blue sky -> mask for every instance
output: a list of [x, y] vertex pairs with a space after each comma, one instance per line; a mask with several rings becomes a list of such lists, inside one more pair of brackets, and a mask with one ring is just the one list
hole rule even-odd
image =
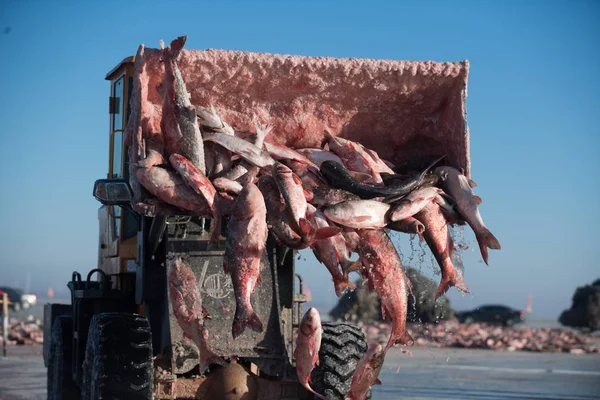
[[[160, 39], [168, 41], [182, 34], [188, 35], [187, 49], [215, 48], [321, 56], [448, 61], [469, 60], [471, 64], [467, 102], [473, 172], [485, 222], [502, 243], [502, 251], [491, 251], [489, 268], [475, 252], [465, 254], [465, 276], [474, 295], [464, 296], [453, 290], [449, 294], [454, 307], [461, 309], [495, 301], [522, 308], [531, 292], [535, 314], [554, 317], [569, 305], [574, 288], [600, 278], [599, 258], [600, 132], [600, 3], [593, 1], [511, 1], [433, 2], [426, 7], [390, 2], [306, 1], [189, 2], [93, 1], [86, 2], [5, 0], [0, 3], [0, 45], [4, 54], [0, 66], [0, 165], [2, 188], [0, 203], [0, 279], [10, 284], [23, 284], [29, 270], [32, 288], [63, 288], [72, 270], [87, 271], [96, 266], [98, 239], [97, 210], [99, 205], [92, 196], [93, 181], [107, 174], [108, 156], [107, 72], [124, 57], [134, 55], [140, 43], [157, 48]], [[316, 301], [334, 301], [326, 271], [307, 253], [301, 269]], [[430, 262], [420, 267], [431, 276]], [[411, 254], [405, 242], [403, 254]]]

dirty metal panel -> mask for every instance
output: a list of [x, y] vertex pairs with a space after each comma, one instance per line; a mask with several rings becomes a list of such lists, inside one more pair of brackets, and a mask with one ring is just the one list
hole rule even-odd
[[[209, 336], [207, 340], [208, 345], [215, 354], [224, 357], [234, 356], [251, 359], [256, 362], [260, 358], [259, 365], [266, 373], [277, 376], [285, 370], [287, 359], [279, 319], [279, 305], [275, 293], [277, 277], [274, 273], [275, 269], [269, 261], [268, 252], [264, 253], [262, 260], [262, 282], [251, 296], [251, 302], [256, 313], [263, 323], [264, 331], [259, 333], [248, 328], [235, 340], [232, 336], [232, 327], [236, 306], [235, 296], [230, 276], [223, 271], [223, 250], [209, 250], [195, 251], [191, 250], [206, 247], [207, 243], [203, 240], [196, 240], [195, 235], [186, 235], [185, 239], [171, 236], [171, 227], [169, 233], [168, 253], [175, 255], [185, 255], [197, 279], [197, 286], [201, 296], [203, 305], [210, 317], [204, 321]], [[197, 347], [183, 338], [183, 334], [170, 305], [169, 313], [173, 359], [173, 372], [180, 374], [190, 371], [198, 364]], [[214, 246], [223, 248], [222, 243]]]

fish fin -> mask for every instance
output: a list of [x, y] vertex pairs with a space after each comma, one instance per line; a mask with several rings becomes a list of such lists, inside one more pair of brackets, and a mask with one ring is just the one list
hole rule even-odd
[[369, 175], [371, 174], [357, 172], [353, 171], [349, 171], [350, 175], [357, 181], [360, 183], [372, 183], [374, 180], [373, 176]]
[[410, 294], [414, 296], [414, 292], [412, 283], [408, 277], [406, 277], [405, 280], [406, 289], [408, 292]]
[[378, 378], [377, 377], [374, 383], [374, 385], [382, 385], [382, 383], [380, 379]]
[[470, 187], [473, 188], [477, 187], [478, 186], [476, 182], [473, 180], [469, 178], [468, 177], [468, 182]]
[[485, 227], [482, 232], [476, 235], [476, 236], [484, 262], [488, 265], [488, 253], [487, 248], [498, 250], [502, 249], [500, 243], [492, 233]]
[[263, 325], [259, 318], [256, 314], [253, 309], [248, 310], [247, 315], [242, 315], [241, 307], [237, 307], [234, 319], [232, 326], [232, 335], [234, 339], [241, 335], [244, 331], [246, 327], [249, 327], [256, 332], [263, 332]]
[[370, 220], [372, 218], [369, 216], [357, 216], [353, 218], [353, 219], [358, 222], [362, 222]]
[[314, 196], [313, 192], [311, 190], [307, 190], [304, 186], [303, 188], [303, 191], [305, 199], [309, 202], [313, 200]]
[[473, 195], [473, 197], [477, 205], [478, 205], [482, 204], [483, 200], [481, 199], [482, 198], [476, 195]]
[[350, 272], [360, 271], [362, 267], [362, 262], [360, 261], [353, 261], [341, 269], [343, 269], [344, 277], [347, 279]]
[[302, 182], [300, 178], [294, 173], [292, 173], [292, 175], [294, 182], [298, 185], [302, 185]]
[[454, 274], [452, 275], [447, 275], [443, 277], [437, 290], [435, 297], [435, 301], [445, 293], [452, 287], [455, 287], [465, 293], [470, 294], [470, 291], [462, 276]]
[[263, 279], [262, 281], [262, 276], [260, 275], [259, 274], [256, 281], [256, 285], [254, 286], [258, 286], [262, 285]]
[[325, 227], [321, 228], [318, 228], [315, 233], [314, 236], [315, 236], [315, 240], [321, 240], [329, 238], [338, 234], [341, 232], [341, 229], [336, 227]]

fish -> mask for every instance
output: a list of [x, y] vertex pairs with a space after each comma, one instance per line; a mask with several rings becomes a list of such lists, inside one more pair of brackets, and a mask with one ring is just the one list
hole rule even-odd
[[243, 186], [237, 181], [231, 180], [224, 178], [215, 178], [212, 182], [215, 189], [219, 191], [224, 192], [232, 193], [237, 195], [243, 190]]
[[393, 205], [389, 212], [389, 219], [393, 222], [402, 220], [413, 216], [423, 208], [434, 200], [439, 194], [443, 193], [442, 189], [435, 187], [427, 187], [421, 189], [415, 190], [398, 203]]
[[467, 177], [454, 168], [446, 166], [436, 168], [434, 172], [439, 175], [441, 180], [440, 184], [443, 190], [451, 196], [455, 201], [454, 208], [471, 227], [475, 235], [478, 242], [483, 260], [488, 266], [488, 248], [497, 250], [501, 250], [501, 245], [498, 240], [485, 225], [478, 208], [481, 203], [481, 199], [473, 193], [470, 181]]
[[264, 144], [265, 148], [270, 155], [276, 160], [292, 160], [306, 165], [318, 171], [319, 167], [304, 155], [284, 145], [279, 144], [272, 142], [265, 142]]
[[296, 150], [302, 154], [306, 157], [313, 163], [319, 167], [323, 161], [327, 161], [328, 160], [337, 162], [343, 164], [342, 159], [335, 154], [335, 153], [318, 148], [305, 148], [301, 149]]
[[270, 167], [275, 164], [275, 160], [265, 151], [261, 150], [261, 148], [236, 136], [233, 136], [218, 132], [214, 132], [205, 136], [203, 140], [216, 143], [233, 153], [238, 155], [251, 164], [261, 168], [265, 168]]
[[304, 315], [298, 327], [298, 334], [296, 342], [296, 348], [294, 352], [294, 356], [296, 364], [296, 370], [298, 379], [301, 385], [320, 399], [327, 400], [324, 396], [315, 392], [310, 385], [311, 377], [311, 373], [315, 366], [319, 364], [319, 353], [322, 337], [322, 330], [320, 314], [315, 308], [311, 307]]
[[[239, 145], [242, 148], [248, 144], [251, 153], [254, 152], [265, 157], [267, 163], [266, 167], [275, 162], [269, 155], [262, 150], [266, 136], [269, 134], [272, 128], [268, 125], [261, 125], [256, 118], [254, 121], [256, 132], [252, 142], [248, 142], [245, 140], [235, 136], [235, 140]], [[252, 180], [258, 173], [258, 167], [255, 163], [253, 166], [251, 160], [242, 159], [235, 167], [222, 176], [228, 179], [241, 181], [240, 183]]]
[[183, 178], [184, 182], [198, 194], [205, 199], [211, 211], [213, 220], [215, 221], [211, 238], [212, 241], [216, 241], [220, 235], [221, 229], [220, 217], [217, 210], [216, 203], [216, 191], [210, 180], [189, 160], [183, 156], [175, 153], [174, 153], [169, 156], [169, 161], [171, 165], [179, 175]]
[[288, 221], [290, 217], [286, 211], [286, 205], [284, 200], [280, 193], [277, 185], [273, 177], [269, 175], [262, 175], [258, 181], [258, 188], [262, 193], [264, 198], [267, 211], [267, 222], [271, 231], [279, 242], [289, 248], [297, 249], [303, 246], [302, 237], [291, 228]]
[[202, 301], [197, 282], [197, 278], [188, 262], [182, 256], [177, 256], [167, 260], [169, 273], [169, 294], [174, 315], [183, 332], [184, 337], [192, 341], [198, 348], [200, 373], [204, 373], [207, 366], [211, 364], [226, 365], [225, 361], [216, 355], [210, 350], [206, 341], [208, 333], [204, 326], [204, 320], [206, 311], [202, 305]]
[[352, 200], [360, 200], [360, 197], [352, 193], [339, 189], [331, 188], [327, 186], [320, 186], [312, 189], [312, 193], [313, 197], [310, 203], [317, 207], [331, 206], [345, 201]]
[[369, 155], [365, 155], [363, 151], [352, 141], [331, 135], [329, 132], [326, 132], [327, 143], [330, 150], [342, 159], [344, 165], [350, 170], [371, 175], [376, 183], [383, 183], [382, 179], [372, 159]]
[[231, 275], [236, 301], [236, 309], [232, 329], [232, 335], [234, 339], [241, 335], [247, 327], [257, 332], [263, 332], [263, 325], [253, 308], [249, 298], [257, 285], [261, 284], [260, 274], [262, 269], [261, 259], [265, 250], [268, 233], [266, 218], [267, 211], [262, 193], [255, 184], [249, 182], [235, 199], [227, 228], [227, 235], [223, 262], [224, 272]]
[[171, 42], [170, 46], [165, 49], [163, 43], [161, 42], [163, 60], [165, 69], [164, 82], [160, 90], [163, 96], [162, 109], [161, 129], [164, 135], [165, 145], [168, 154], [176, 153], [182, 155], [188, 159], [204, 174], [206, 173], [204, 148], [203, 140], [197, 120], [196, 110], [190, 102], [190, 96], [182, 77], [176, 60], [186, 41], [188, 36], [181, 36]]
[[356, 250], [363, 265], [362, 274], [368, 280], [369, 288], [375, 290], [381, 300], [382, 315], [392, 320], [392, 330], [385, 350], [396, 344], [411, 345], [415, 342], [406, 329], [406, 325], [408, 294], [413, 294], [411, 282], [405, 274], [400, 259], [392, 242], [386, 233], [379, 229], [362, 229], [357, 232], [360, 239]]
[[409, 217], [398, 221], [388, 223], [386, 228], [405, 233], [412, 234], [422, 234], [425, 230], [425, 226], [418, 220], [413, 217]]
[[352, 200], [339, 203], [325, 208], [324, 213], [328, 219], [338, 224], [348, 227], [358, 229], [373, 229], [382, 228], [386, 226], [388, 222], [386, 215], [390, 209], [390, 205], [374, 200]]
[[211, 104], [209, 109], [199, 106], [196, 107], [196, 112], [199, 124], [202, 129], [208, 132], [218, 132], [230, 135], [235, 135], [235, 132], [232, 127], [223, 120], [217, 113], [213, 105]]
[[301, 220], [306, 221], [307, 202], [301, 180], [290, 168], [278, 162], [273, 167], [272, 174], [280, 193], [285, 201], [287, 210], [290, 214], [291, 218], [290, 222], [295, 231], [299, 234], [302, 234], [303, 230], [300, 226]]
[[[327, 268], [331, 275], [333, 280], [336, 294], [339, 297], [346, 290], [353, 290], [357, 287], [340, 271], [340, 264], [345, 269], [352, 268], [345, 264], [353, 263], [350, 259], [343, 235], [339, 233], [326, 239], [316, 241], [310, 246], [317, 260], [323, 264]], [[309, 205], [312, 209], [308, 215], [309, 221], [313, 223], [317, 228], [325, 228], [329, 226], [325, 216], [322, 212]]]
[[406, 194], [404, 187], [397, 188], [393, 186], [381, 187], [363, 183], [358, 180], [341, 164], [335, 161], [328, 160], [322, 162], [320, 168], [320, 173], [331, 187], [344, 190], [352, 193], [363, 199], [371, 199], [379, 197], [396, 196]]
[[351, 400], [363, 400], [367, 397], [368, 392], [372, 385], [380, 385], [381, 383], [378, 377], [384, 364], [385, 353], [381, 344], [372, 344], [364, 355], [359, 359], [351, 381], [350, 388], [345, 397]]
[[148, 168], [139, 168], [136, 172], [136, 178], [146, 190], [160, 200], [166, 203], [191, 212], [195, 215], [210, 218], [213, 216], [213, 211], [207, 200], [204, 196], [199, 195], [182, 180], [176, 173], [161, 167], [156, 166]]
[[439, 195], [435, 197], [435, 201], [440, 207], [442, 211], [447, 222], [451, 225], [457, 225], [464, 226], [466, 223], [459, 214], [455, 211], [455, 203], [454, 199], [450, 199], [448, 195], [444, 194], [445, 195]]
[[453, 286], [466, 293], [471, 293], [464, 280], [462, 264], [455, 255], [455, 245], [453, 241], [445, 219], [440, 207], [437, 203], [431, 202], [418, 213], [414, 217], [418, 220], [425, 226], [425, 230], [422, 235], [432, 252], [441, 269], [442, 278], [435, 296], [435, 300], [448, 291], [449, 288]]

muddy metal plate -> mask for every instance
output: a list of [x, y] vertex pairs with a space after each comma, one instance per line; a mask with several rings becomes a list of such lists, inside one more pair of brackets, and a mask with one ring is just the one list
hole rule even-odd
[[[262, 282], [251, 296], [251, 302], [256, 313], [263, 323], [264, 331], [259, 333], [248, 328], [235, 340], [232, 336], [232, 324], [236, 308], [236, 301], [230, 276], [223, 271], [223, 251], [179, 251], [194, 245], [192, 240], [173, 240], [167, 246], [172, 249], [171, 254], [176, 256], [180, 254], [186, 257], [197, 279], [197, 288], [200, 293], [203, 305], [210, 317], [204, 323], [209, 335], [207, 342], [211, 350], [216, 354], [223, 357], [236, 356], [241, 358], [260, 359], [256, 361], [264, 372], [277, 376], [285, 369], [287, 358], [279, 321], [278, 304], [274, 282], [277, 278], [266, 251], [262, 259]], [[170, 305], [169, 310], [174, 373], [187, 373], [198, 364], [196, 346], [183, 338], [183, 334]], [[172, 266], [168, 265], [168, 275]], [[203, 243], [195, 241], [199, 246]]]

